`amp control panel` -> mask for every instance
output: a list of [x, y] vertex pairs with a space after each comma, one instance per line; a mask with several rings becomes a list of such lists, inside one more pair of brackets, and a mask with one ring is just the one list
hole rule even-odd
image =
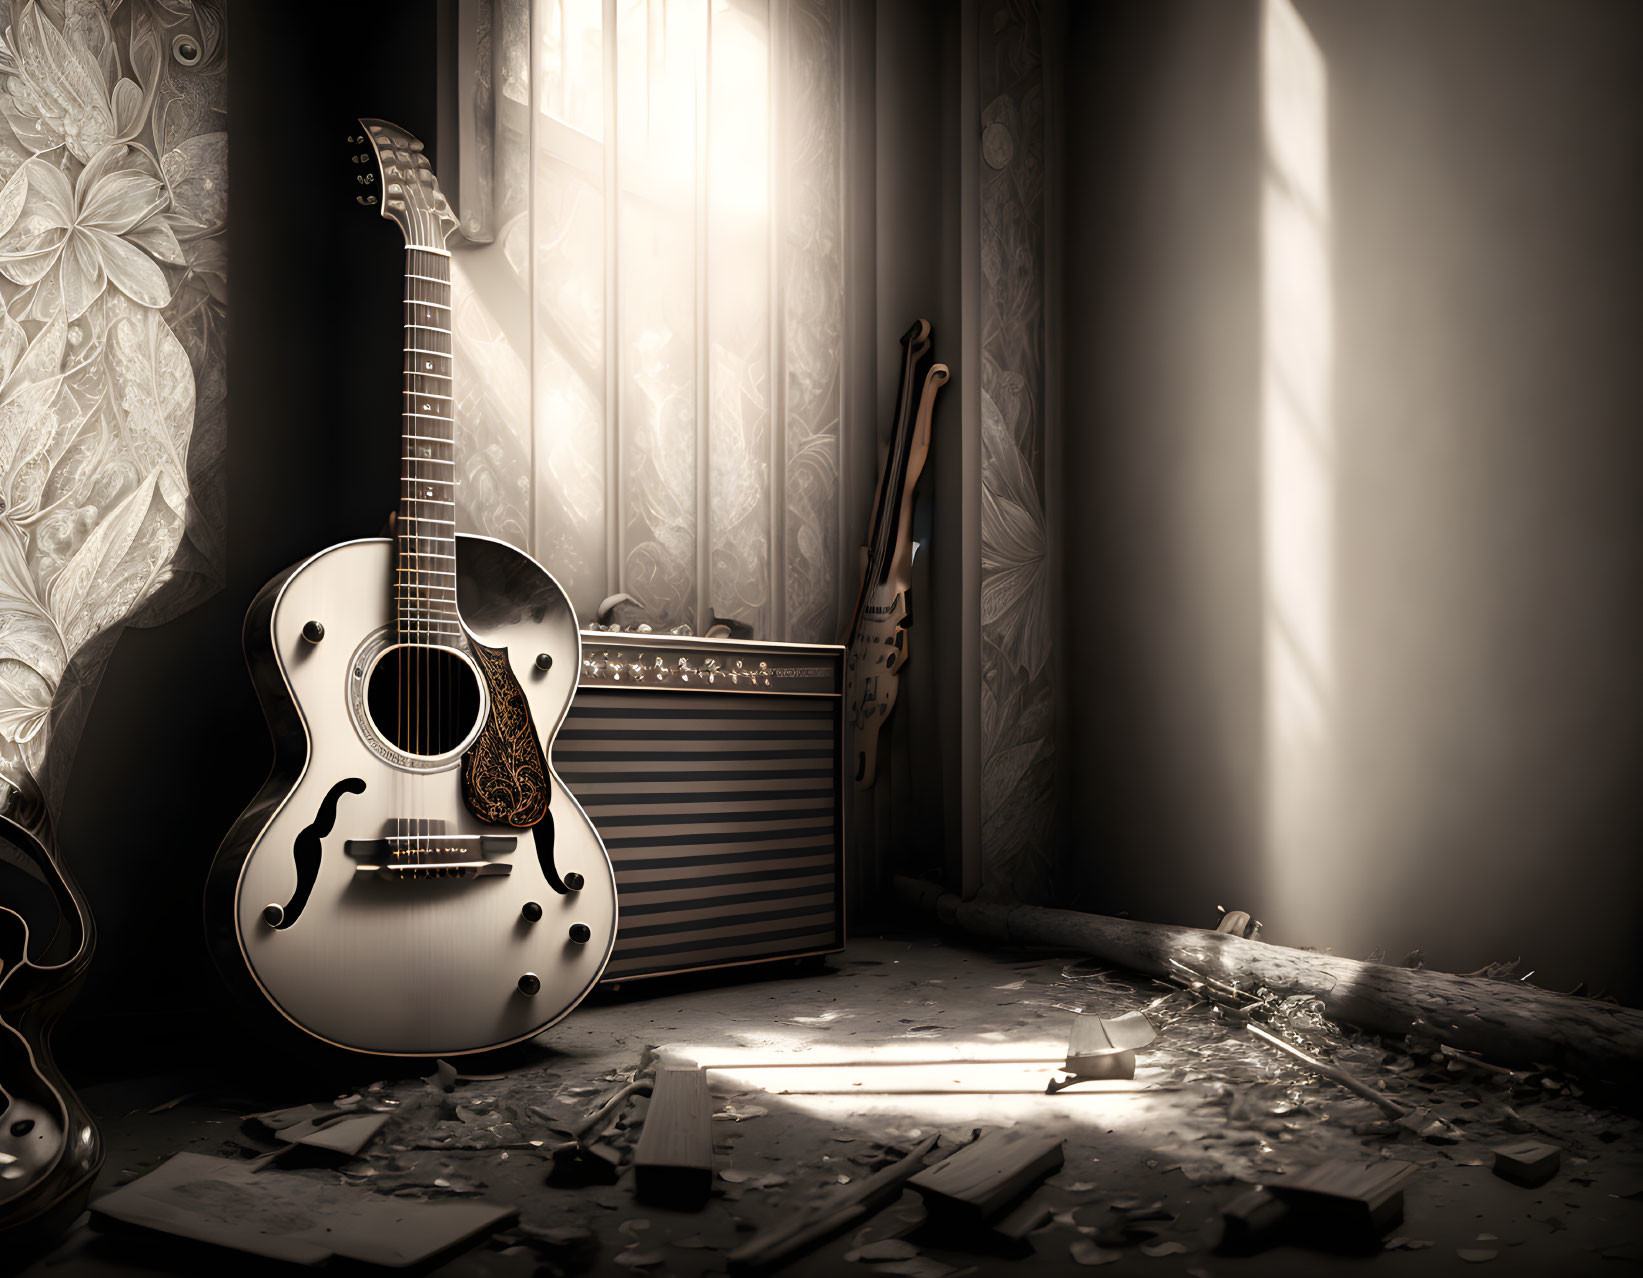
[[579, 687], [637, 687], [735, 692], [838, 695], [843, 649], [835, 645], [780, 644], [629, 632], [583, 631]]

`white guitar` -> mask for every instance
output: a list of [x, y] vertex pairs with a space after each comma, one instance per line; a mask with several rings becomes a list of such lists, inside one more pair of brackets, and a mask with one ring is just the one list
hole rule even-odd
[[218, 851], [207, 888], [207, 925], [223, 970], [301, 1029], [328, 1043], [361, 1052], [416, 1056], [461, 1054], [517, 1042], [540, 1032], [570, 1011], [598, 981], [617, 929], [615, 875], [597, 831], [551, 767], [549, 750], [576, 686], [581, 644], [569, 600], [554, 579], [530, 557], [498, 540], [456, 534], [450, 262], [444, 239], [456, 223], [417, 138], [385, 121], [365, 118], [361, 163], [375, 163], [374, 201], [406, 240], [401, 493], [392, 536], [331, 546], [267, 583], [247, 611], [245, 653], [276, 743], [274, 772]]

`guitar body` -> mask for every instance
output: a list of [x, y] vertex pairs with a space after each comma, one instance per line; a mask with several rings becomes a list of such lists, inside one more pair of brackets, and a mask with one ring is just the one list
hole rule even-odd
[[373, 677], [395, 649], [395, 610], [389, 590], [396, 546], [387, 538], [343, 543], [320, 553], [265, 586], [247, 614], [246, 656], [275, 739], [276, 763], [269, 780], [226, 838], [212, 869], [206, 902], [218, 961], [293, 1024], [326, 1043], [360, 1052], [407, 1056], [454, 1055], [502, 1046], [534, 1036], [566, 1014], [597, 983], [615, 939], [616, 890], [613, 870], [597, 831], [547, 763], [549, 747], [570, 703], [580, 665], [580, 640], [569, 601], [551, 576], [524, 553], [491, 538], [455, 537], [456, 610], [462, 626], [443, 641], [437, 684], [447, 691], [459, 684], [478, 697], [444, 697], [436, 738], [411, 754], [395, 745], [393, 720], [373, 698]]
[[48, 849], [29, 832], [5, 817], [0, 819], [0, 921], [0, 1234], [7, 1237], [0, 1250], [43, 1241], [66, 1226], [81, 1212], [104, 1156], [102, 1138], [89, 1113], [57, 1069], [49, 1050], [50, 1028], [78, 991], [94, 950], [94, 934], [89, 913], [76, 886]]

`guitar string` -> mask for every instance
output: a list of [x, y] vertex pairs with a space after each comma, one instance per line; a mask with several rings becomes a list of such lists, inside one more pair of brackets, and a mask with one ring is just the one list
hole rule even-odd
[[[424, 388], [405, 386], [401, 391], [408, 397], [403, 432], [404, 482], [403, 507], [415, 526], [400, 537], [401, 573], [396, 596], [403, 621], [403, 637], [410, 645], [411, 751], [428, 757], [443, 742], [445, 723], [454, 724], [454, 666], [446, 678], [444, 649], [447, 629], [455, 630], [454, 588], [427, 579], [446, 572], [425, 567], [423, 555], [441, 556], [442, 551], [424, 551], [424, 541], [454, 551], [454, 533], [423, 536], [422, 522], [441, 528], [450, 526], [449, 522], [432, 523], [431, 517], [408, 514], [434, 500], [454, 515], [454, 501], [430, 497], [437, 485], [455, 499], [454, 416], [431, 413], [432, 405], [414, 399]], [[443, 380], [450, 391], [454, 346], [452, 330], [434, 323], [430, 303], [450, 314], [448, 258], [407, 245], [407, 375], [420, 381]], [[428, 802], [428, 777], [412, 779], [419, 813], [410, 820], [415, 834], [408, 842], [418, 861], [430, 861], [436, 836]], [[421, 441], [450, 445], [450, 458], [436, 458], [432, 448], [421, 448]], [[446, 478], [425, 474], [431, 463], [444, 463], [452, 473]], [[445, 370], [435, 369], [430, 359], [418, 360], [418, 354], [445, 360]], [[437, 562], [455, 563], [453, 554]], [[443, 350], [435, 334], [445, 337]], [[448, 392], [442, 402], [454, 403]]]

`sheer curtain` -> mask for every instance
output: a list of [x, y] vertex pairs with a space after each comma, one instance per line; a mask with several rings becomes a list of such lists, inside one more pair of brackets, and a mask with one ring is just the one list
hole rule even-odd
[[464, 232], [494, 245], [457, 254], [460, 397], [469, 438], [463, 500], [465, 522], [530, 548], [565, 584], [585, 622], [608, 594], [630, 593], [657, 629], [735, 619], [761, 638], [835, 639], [844, 587], [840, 476], [844, 253], [839, 0], [496, 0], [477, 48], [476, 101], [495, 129], [462, 157], [487, 148], [488, 204], [465, 187]]

